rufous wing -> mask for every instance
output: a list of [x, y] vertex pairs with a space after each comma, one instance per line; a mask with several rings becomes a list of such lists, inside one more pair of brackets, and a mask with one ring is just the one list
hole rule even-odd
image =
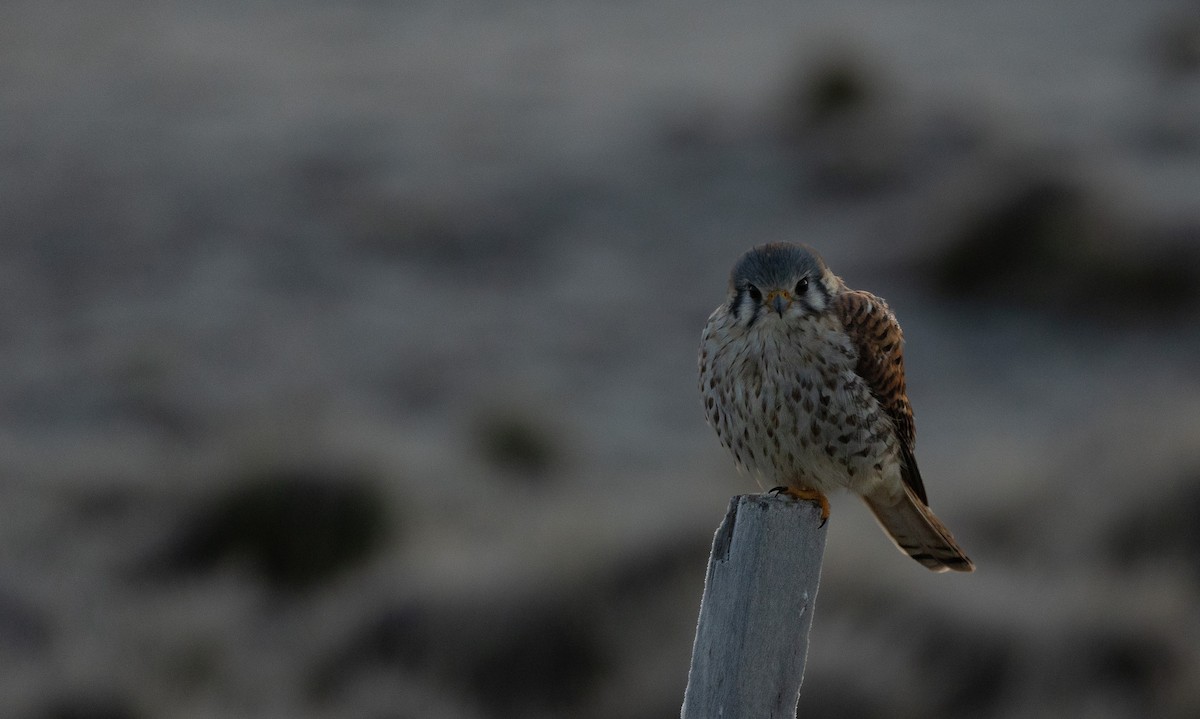
[[846, 332], [858, 354], [856, 372], [866, 383], [893, 425], [900, 445], [902, 460], [901, 475], [905, 483], [903, 495], [897, 498], [885, 492], [863, 498], [886, 532], [903, 552], [934, 571], [974, 571], [974, 565], [959, 546], [949, 531], [928, 507], [928, 499], [914, 455], [915, 429], [912, 410], [907, 397], [903, 359], [903, 335], [896, 318], [883, 300], [867, 292], [846, 290], [837, 296], [835, 308]]
[[915, 444], [915, 428], [912, 411], [907, 397], [903, 359], [903, 335], [898, 322], [884, 300], [864, 291], [847, 290], [836, 296], [834, 306], [845, 331], [858, 353], [856, 372], [866, 383], [895, 428], [904, 457], [902, 472], [905, 481], [923, 502], [927, 503], [926, 492], [913, 455]]

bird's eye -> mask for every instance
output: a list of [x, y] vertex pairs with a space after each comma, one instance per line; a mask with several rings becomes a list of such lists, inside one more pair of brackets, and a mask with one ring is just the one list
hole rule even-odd
[[748, 292], [752, 300], [757, 303], [762, 301], [763, 297], [762, 293], [757, 287], [753, 285], [748, 285]]
[[809, 278], [803, 278], [797, 283], [795, 287], [794, 294], [798, 296], [803, 294], [807, 291], [809, 284]]

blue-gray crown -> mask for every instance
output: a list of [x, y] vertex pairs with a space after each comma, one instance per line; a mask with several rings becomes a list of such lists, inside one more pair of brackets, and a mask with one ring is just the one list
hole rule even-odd
[[825, 267], [824, 262], [815, 251], [806, 246], [789, 243], [771, 243], [752, 248], [741, 257], [732, 269], [730, 283], [733, 289], [737, 289], [748, 283], [760, 287], [781, 287], [788, 286], [796, 276], [809, 276], [815, 280], [821, 277]]

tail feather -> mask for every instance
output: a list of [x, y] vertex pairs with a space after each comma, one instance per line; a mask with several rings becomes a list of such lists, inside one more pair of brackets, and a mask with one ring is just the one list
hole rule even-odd
[[935, 572], [953, 571], [974, 572], [974, 565], [955, 541], [951, 533], [916, 494], [911, 487], [906, 485], [904, 495], [895, 503], [880, 495], [863, 497], [865, 501], [885, 531], [901, 551]]

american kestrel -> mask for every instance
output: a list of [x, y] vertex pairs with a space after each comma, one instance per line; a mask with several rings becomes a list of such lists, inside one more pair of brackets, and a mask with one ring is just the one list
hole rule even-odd
[[700, 385], [708, 421], [740, 467], [765, 487], [779, 486], [792, 495], [821, 505], [823, 521], [830, 513], [825, 493], [841, 487], [861, 496], [897, 547], [932, 571], [973, 571], [974, 565], [930, 508], [913, 452], [915, 440], [913, 415], [906, 395], [901, 328], [885, 301], [867, 292], [848, 289], [812, 249], [794, 244], [780, 243], [758, 246], [742, 256], [731, 271], [727, 301], [713, 312], [704, 328], [699, 353]]

